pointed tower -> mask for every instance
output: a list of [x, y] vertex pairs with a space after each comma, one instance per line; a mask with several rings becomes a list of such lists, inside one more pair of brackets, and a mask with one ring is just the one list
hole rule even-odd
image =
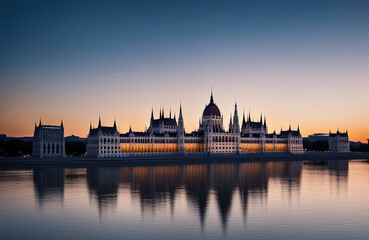
[[169, 117], [171, 120], [171, 107], [170, 109]]
[[61, 126], [60, 124], [61, 128], [64, 128], [63, 124], [63, 120], [61, 120]]
[[237, 103], [235, 103], [235, 106], [233, 120], [233, 125], [232, 129], [233, 133], [239, 133], [240, 131], [239, 123], [238, 112], [237, 107]]
[[232, 132], [232, 125], [233, 127], [232, 118], [232, 114], [230, 114], [229, 128], [229, 132]]
[[99, 119], [98, 128], [101, 128], [101, 119], [99, 115]]
[[90, 120], [90, 131], [89, 129], [90, 133], [92, 129], [92, 124]]
[[152, 106], [151, 117], [150, 121], [151, 123], [154, 119], [153, 107]]
[[177, 129], [178, 147], [178, 151], [182, 153], [185, 153], [185, 146], [184, 142], [185, 134], [184, 123], [183, 119], [181, 103], [180, 106], [179, 112], [178, 125]]
[[213, 93], [211, 90], [210, 104], [214, 104]]
[[264, 124], [263, 125], [266, 130], [267, 127], [266, 120], [266, 116], [264, 116]]
[[250, 123], [251, 122], [251, 118], [250, 109], [249, 112], [247, 122]]
[[116, 132], [117, 128], [116, 123], [116, 119], [114, 117], [114, 123], [113, 127], [115, 130]]
[[42, 124], [41, 118], [40, 117], [39, 124], [39, 128]]
[[130, 124], [129, 133], [132, 133], [132, 129]]
[[289, 131], [291, 131], [291, 124], [289, 124]]
[[262, 124], [262, 121], [263, 117], [261, 112], [260, 119], [260, 124]]

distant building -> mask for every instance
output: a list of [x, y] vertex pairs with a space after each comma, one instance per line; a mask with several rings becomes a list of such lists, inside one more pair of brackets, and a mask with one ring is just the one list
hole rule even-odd
[[7, 139], [6, 134], [0, 134], [0, 140], [5, 141], [6, 141], [6, 137]]
[[342, 133], [341, 132], [337, 130], [337, 132], [335, 133], [329, 133], [329, 151], [332, 152], [350, 152], [350, 147], [348, 135], [348, 132]]
[[159, 118], [155, 119], [153, 111], [151, 113], [150, 126], [147, 131], [141, 132], [133, 132], [131, 127], [127, 133], [121, 134], [117, 131], [115, 120], [113, 127], [102, 127], [100, 118], [98, 128], [93, 128], [90, 124], [90, 130], [88, 135], [86, 148], [88, 156], [95, 157], [117, 157], [135, 155], [156, 155], [172, 153], [179, 153], [183, 154], [196, 153], [221, 154], [244, 154], [256, 152], [280, 152], [303, 153], [303, 145], [299, 127], [295, 130], [291, 130], [291, 125], [287, 131], [281, 130], [280, 135], [275, 132], [269, 134], [265, 117], [260, 116], [260, 121], [252, 121], [249, 113], [247, 121], [244, 114], [241, 127], [238, 115], [237, 104], [235, 104], [233, 117], [231, 116], [228, 130], [224, 129], [223, 121], [223, 117], [218, 107], [215, 103], [211, 94], [210, 102], [205, 108], [200, 121], [198, 130], [190, 133], [185, 133], [184, 123], [181, 106], [180, 105], [178, 121], [169, 112], [169, 117], [164, 117], [164, 110], [160, 110]]
[[86, 140], [85, 138], [81, 138], [77, 136], [73, 135], [65, 137], [65, 141], [68, 142], [68, 141], [75, 142], [82, 142]]
[[32, 157], [38, 157], [42, 158], [46, 157], [48, 158], [61, 157], [65, 157], [65, 148], [64, 129], [62, 120], [60, 126], [46, 125], [42, 125], [41, 121], [40, 119], [39, 126], [35, 125], [34, 135], [33, 140], [33, 148]]
[[322, 141], [328, 141], [329, 137], [329, 134], [327, 133], [317, 133], [310, 135], [306, 138], [305, 139], [311, 142]]

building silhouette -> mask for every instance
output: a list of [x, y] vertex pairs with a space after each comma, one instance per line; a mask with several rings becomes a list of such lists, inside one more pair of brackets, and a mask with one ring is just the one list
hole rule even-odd
[[65, 157], [65, 149], [64, 128], [62, 120], [60, 126], [52, 125], [43, 125], [40, 118], [40, 121], [38, 127], [35, 123], [35, 127], [33, 141], [33, 147], [32, 156], [41, 158], [46, 157], [50, 158], [57, 157]]
[[190, 155], [194, 153], [221, 154], [245, 154], [251, 152], [280, 152], [303, 153], [302, 139], [299, 127], [295, 131], [290, 128], [284, 131], [281, 129], [280, 133], [268, 133], [266, 117], [260, 116], [260, 121], [252, 122], [250, 112], [246, 121], [244, 113], [241, 127], [239, 121], [237, 103], [235, 103], [233, 117], [231, 115], [228, 130], [224, 128], [223, 116], [214, 101], [213, 93], [211, 94], [210, 101], [204, 110], [200, 121], [198, 130], [190, 133], [186, 133], [184, 125], [184, 120], [182, 112], [182, 106], [180, 106], [178, 121], [170, 112], [168, 117], [165, 118], [164, 109], [160, 109], [159, 119], [154, 117], [154, 111], [151, 112], [150, 125], [146, 132], [135, 132], [130, 128], [127, 133], [121, 134], [117, 131], [115, 120], [113, 127], [102, 126], [100, 118], [98, 128], [92, 128], [91, 124], [87, 140], [87, 155], [91, 157], [121, 157], [133, 155], [157, 155], [179, 153], [185, 155]]

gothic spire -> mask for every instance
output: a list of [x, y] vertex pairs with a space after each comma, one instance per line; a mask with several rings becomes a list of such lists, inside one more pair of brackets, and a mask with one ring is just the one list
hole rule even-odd
[[61, 120], [61, 125], [60, 125], [62, 129], [63, 127], [63, 120]]
[[211, 90], [210, 104], [214, 104], [213, 94]]
[[116, 131], [117, 128], [116, 123], [116, 119], [114, 117], [114, 125], [113, 126]]
[[178, 132], [181, 132], [181, 134], [184, 134], [184, 124], [182, 112], [181, 102], [180, 105], [179, 113], [178, 122]]
[[40, 117], [39, 124], [39, 128], [42, 124], [41, 118]]
[[242, 122], [244, 125], [245, 121], [245, 111], [243, 109], [243, 118]]
[[151, 117], [151, 121], [153, 121], [154, 117], [153, 111], [153, 107], [152, 106]]
[[266, 116], [264, 116], [264, 127], [265, 129], [267, 125], [266, 124]]
[[180, 103], [179, 117], [179, 121], [183, 121], [182, 110], [181, 104]]
[[235, 133], [239, 132], [239, 120], [238, 115], [237, 104], [235, 101], [235, 106], [233, 120], [233, 125], [232, 129]]
[[249, 110], [248, 118], [247, 122], [251, 122], [251, 118], [250, 109]]
[[132, 129], [130, 124], [129, 133], [132, 133]]
[[261, 111], [260, 120], [261, 125], [262, 124], [262, 120], [263, 118], [262, 113]]
[[99, 119], [98, 128], [101, 128], [101, 119], [99, 115]]
[[169, 117], [171, 120], [171, 107], [170, 109]]
[[289, 124], [289, 131], [291, 131], [291, 124]]

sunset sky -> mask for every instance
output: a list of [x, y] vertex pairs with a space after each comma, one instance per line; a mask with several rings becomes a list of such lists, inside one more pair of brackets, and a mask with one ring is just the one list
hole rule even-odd
[[224, 124], [226, 128], [236, 100], [241, 120], [243, 110], [248, 114], [249, 108], [254, 119], [259, 119], [261, 111], [266, 115], [269, 131], [287, 129], [290, 123], [294, 129], [299, 125], [303, 136], [316, 133], [348, 129], [350, 140], [364, 142], [369, 136], [369, 1], [312, 1], [191, 1], [187, 0], [127, 1], [6, 1], [0, 0], [0, 132], [12, 136], [33, 136], [34, 123], [41, 118], [44, 124], [59, 124], [63, 118], [66, 135], [87, 136], [90, 122], [96, 127], [100, 115], [103, 125], [112, 125], [115, 117], [120, 132], [127, 132], [131, 124], [133, 131], [142, 131], [148, 127], [152, 106], [156, 117], [163, 103], [167, 115], [170, 109], [178, 115], [180, 101], [182, 103], [185, 126], [187, 132], [197, 129], [202, 112], [209, 100], [212, 87], [215, 101], [224, 115]]

